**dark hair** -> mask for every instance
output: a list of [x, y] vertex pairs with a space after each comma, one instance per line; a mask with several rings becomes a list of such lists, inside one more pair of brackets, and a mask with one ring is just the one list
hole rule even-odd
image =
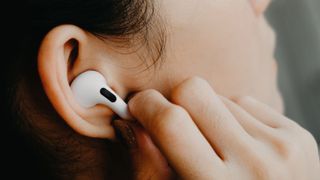
[[[98, 37], [102, 40], [111, 41], [123, 48], [128, 49], [144, 47], [148, 49], [145, 58], [152, 59], [154, 64], [162, 57], [164, 49], [165, 39], [164, 29], [161, 22], [161, 17], [156, 12], [153, 0], [42, 0], [28, 0], [23, 9], [28, 12], [19, 18], [16, 22], [26, 23], [25, 27], [19, 25], [19, 34], [15, 41], [14, 53], [11, 57], [6, 74], [7, 85], [8, 89], [7, 94], [9, 95], [7, 99], [13, 111], [11, 120], [14, 120], [24, 134], [18, 138], [26, 137], [28, 141], [33, 143], [32, 149], [37, 151], [36, 154], [40, 154], [42, 163], [52, 169], [52, 172], [60, 177], [67, 177], [74, 173], [98, 164], [92, 157], [90, 153], [92, 148], [101, 148], [109, 151], [111, 157], [107, 157], [111, 162], [114, 153], [119, 153], [118, 148], [109, 145], [102, 140], [95, 140], [84, 137], [77, 134], [68, 126], [64, 122], [51, 106], [42, 88], [37, 70], [37, 59], [38, 49], [42, 40], [51, 29], [59, 25], [66, 24], [71, 24], [77, 26]], [[121, 161], [121, 157], [117, 157], [117, 161], [112, 162], [112, 166], [116, 168], [121, 168], [117, 163]], [[107, 174], [112, 178], [117, 173], [110, 170]], [[87, 159], [87, 164], [79, 164], [83, 159]], [[80, 148], [75, 148], [78, 146], [83, 146]], [[84, 154], [89, 157], [83, 157]]]

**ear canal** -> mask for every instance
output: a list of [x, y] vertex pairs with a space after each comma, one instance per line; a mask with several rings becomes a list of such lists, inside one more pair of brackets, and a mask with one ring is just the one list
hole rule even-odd
[[102, 74], [96, 71], [87, 71], [82, 73], [75, 78], [71, 84], [71, 88], [75, 98], [80, 105], [85, 108], [90, 108], [98, 104], [104, 105], [110, 108], [118, 115], [122, 118], [128, 120], [133, 119], [129, 112], [127, 104], [108, 86], [106, 81]]

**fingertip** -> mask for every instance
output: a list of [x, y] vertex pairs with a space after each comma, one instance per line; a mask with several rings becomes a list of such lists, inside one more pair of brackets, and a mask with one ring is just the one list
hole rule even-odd
[[156, 90], [152, 89], [149, 89], [138, 93], [129, 101], [128, 106], [130, 112], [140, 123], [144, 125], [144, 122], [146, 122], [152, 119], [162, 110], [171, 105], [171, 104], [161, 93]]

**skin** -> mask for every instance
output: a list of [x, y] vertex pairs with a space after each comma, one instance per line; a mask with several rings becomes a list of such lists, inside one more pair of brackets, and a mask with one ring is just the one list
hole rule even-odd
[[[268, 106], [251, 97], [241, 97], [232, 101], [215, 93], [208, 82], [197, 77], [186, 80], [173, 91], [170, 102], [156, 90], [147, 90], [139, 93], [130, 100], [129, 104], [130, 110], [147, 132], [130, 125], [137, 135], [149, 133], [151, 138], [144, 141], [138, 140], [139, 145], [158, 155], [154, 157], [145, 152], [137, 153], [136, 149], [132, 148], [132, 153], [139, 154], [135, 160], [137, 164], [137, 179], [151, 178], [156, 179], [169, 179], [176, 176], [183, 179], [298, 179], [316, 179], [320, 178], [319, 169], [320, 169], [317, 145], [311, 134], [291, 120], [283, 116]], [[160, 153], [154, 152], [151, 141], [160, 149]], [[157, 166], [153, 169], [147, 166], [153, 165], [157, 161]], [[158, 158], [162, 154], [166, 160]], [[169, 172], [172, 167], [175, 172]], [[166, 161], [171, 165], [167, 166]]]
[[[115, 135], [111, 120], [113, 113], [108, 107], [98, 106], [88, 109], [83, 108], [75, 101], [69, 85], [77, 75], [87, 70], [96, 70], [103, 74], [114, 91], [124, 98], [131, 92], [139, 92], [129, 102], [129, 109], [140, 125], [120, 120], [117, 126], [132, 129], [136, 145], [132, 150], [137, 179], [171, 177], [176, 176], [187, 179], [316, 179], [320, 171], [316, 144], [311, 134], [295, 123], [281, 115], [283, 111], [282, 101], [277, 88], [277, 70], [274, 56], [275, 34], [264, 18], [264, 13], [269, 4], [269, 0], [214, 0], [174, 0], [158, 0], [156, 4], [157, 10], [163, 18], [167, 33], [166, 53], [161, 68], [145, 70], [139, 57], [147, 53], [144, 47], [133, 53], [120, 53], [112, 43], [104, 42], [80, 28], [70, 25], [57, 26], [47, 34], [40, 47], [38, 61], [39, 73], [45, 92], [53, 106], [69, 126], [82, 135], [94, 138], [105, 138], [114, 139]], [[68, 68], [68, 59], [73, 48], [70, 39], [78, 41], [79, 53], [73, 66]], [[170, 167], [166, 166], [168, 160]]]

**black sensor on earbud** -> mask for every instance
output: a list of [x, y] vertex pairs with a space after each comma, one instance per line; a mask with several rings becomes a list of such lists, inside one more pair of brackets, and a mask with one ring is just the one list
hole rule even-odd
[[100, 90], [100, 94], [104, 96], [106, 98], [111, 102], [113, 103], [116, 102], [117, 99], [116, 96], [105, 88], [101, 88]]

